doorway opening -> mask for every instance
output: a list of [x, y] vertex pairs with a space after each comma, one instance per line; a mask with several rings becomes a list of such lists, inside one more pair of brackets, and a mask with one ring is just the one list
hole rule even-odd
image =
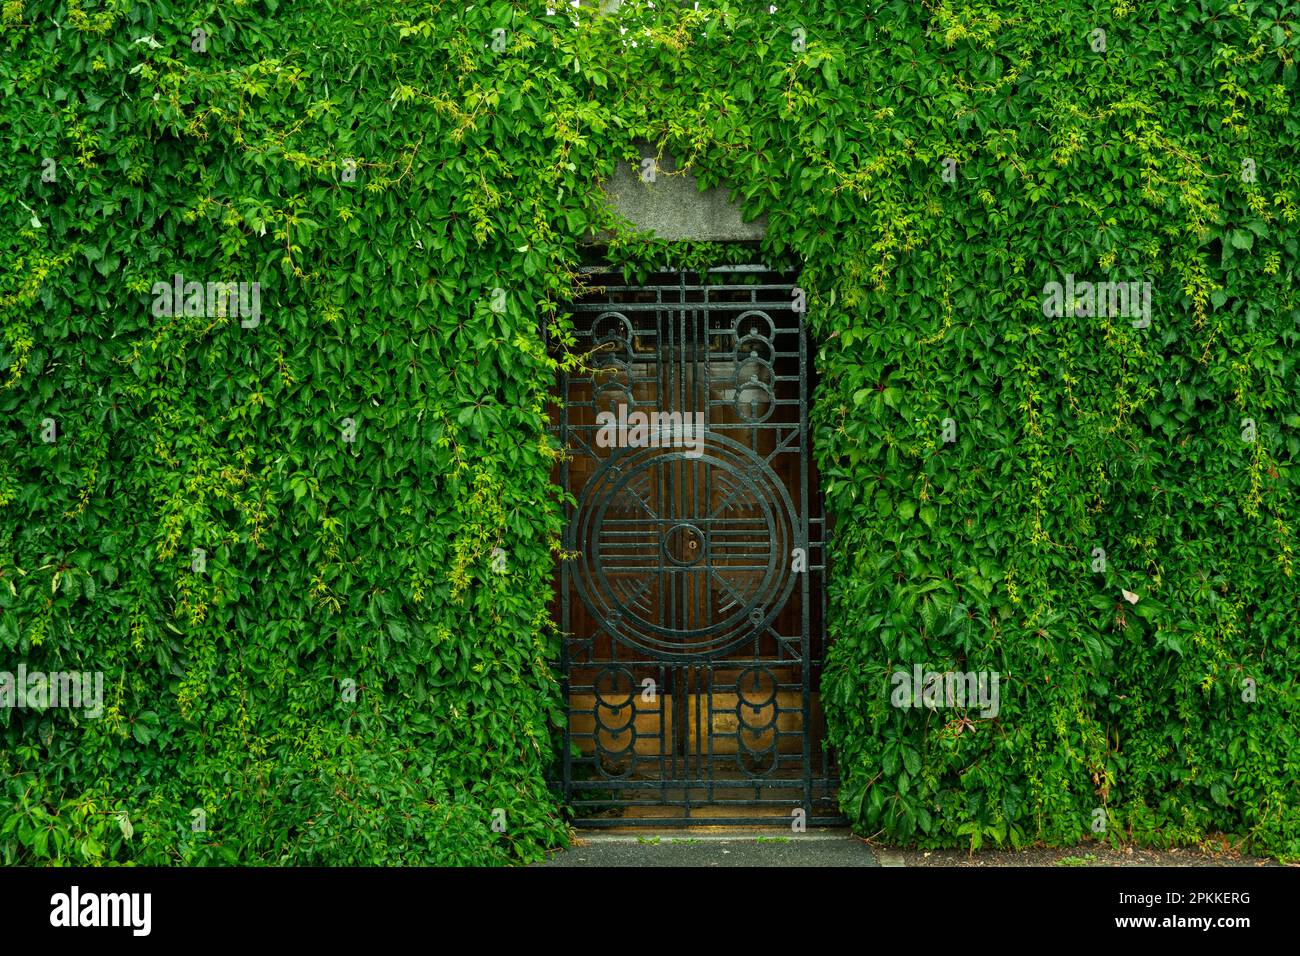
[[566, 454], [554, 478], [577, 502], [568, 509], [555, 603], [562, 634], [559, 666], [568, 714], [556, 783], [580, 826], [772, 824], [801, 816], [807, 824], [840, 824], [818, 688], [824, 651], [826, 526], [809, 441], [808, 412], [812, 372], [801, 301], [794, 275], [752, 265], [654, 274], [643, 285], [630, 285], [619, 275], [588, 269], [590, 293], [574, 303], [576, 352], [589, 356], [583, 367], [561, 376], [555, 426]]

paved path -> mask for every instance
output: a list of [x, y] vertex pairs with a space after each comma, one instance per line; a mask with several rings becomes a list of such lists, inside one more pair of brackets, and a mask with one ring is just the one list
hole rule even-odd
[[711, 832], [679, 830], [630, 833], [626, 832], [580, 831], [575, 845], [555, 853], [538, 866], [569, 867], [871, 867], [879, 865], [870, 847], [847, 830], [821, 829], [795, 835], [788, 830]]

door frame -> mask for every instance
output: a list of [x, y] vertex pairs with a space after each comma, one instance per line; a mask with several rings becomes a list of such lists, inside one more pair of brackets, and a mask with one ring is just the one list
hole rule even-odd
[[[597, 686], [598, 676], [581, 688], [569, 680], [576, 669], [572, 650], [593, 633], [576, 639], [571, 627], [592, 605], [589, 596], [576, 594], [575, 576], [588, 556], [575, 535], [585, 492], [598, 482], [590, 475], [582, 486], [570, 489], [570, 447], [581, 426], [570, 423], [572, 383], [580, 380], [589, 386], [593, 412], [597, 403], [595, 380], [561, 374], [554, 430], [567, 452], [558, 467], [558, 484], [580, 501], [577, 507], [566, 505], [565, 546], [556, 577], [556, 617], [561, 633], [561, 657], [557, 664], [566, 712], [557, 771], [552, 782], [581, 827], [626, 826], [745, 825], [787, 823], [792, 815], [814, 826], [843, 824], [835, 799], [836, 776], [817, 697], [821, 665], [825, 657], [827, 523], [817, 483], [810, 442], [809, 414], [813, 384], [806, 315], [795, 311], [796, 275], [757, 264], [712, 267], [704, 272], [666, 268], [654, 277], [676, 277], [676, 287], [662, 280], [636, 286], [603, 265], [589, 265], [581, 270], [609, 300], [599, 303], [587, 294], [573, 303], [576, 335], [593, 346], [594, 324], [613, 313], [626, 322], [626, 311], [654, 316], [654, 329], [663, 330], [665, 319], [681, 330], [677, 347], [658, 338], [656, 355], [659, 368], [675, 347], [682, 355], [691, 330], [702, 331], [706, 365], [712, 367], [713, 335], [722, 333], [714, 318], [758, 314], [770, 325], [773, 406], [791, 403], [777, 394], [778, 381], [792, 378], [775, 372], [778, 357], [788, 365], [797, 362], [797, 422], [779, 420], [773, 425], [710, 421], [709, 439], [722, 443], [722, 428], [786, 429], [785, 446], [797, 432], [798, 483], [797, 521], [792, 522], [794, 547], [804, 549], [804, 573], [790, 572], [799, 600], [799, 654], [769, 662], [783, 671], [797, 664], [801, 676], [798, 692], [799, 779], [783, 775], [767, 780], [743, 764], [742, 735], [747, 734], [746, 708], [760, 709], [745, 696], [742, 677], [735, 677], [728, 693], [715, 697], [714, 677], [728, 660], [720, 650], [702, 655], [701, 674], [694, 674], [693, 654], [650, 658], [660, 666], [656, 707], [638, 709], [638, 676], [611, 653], [609, 661], [592, 655], [584, 664], [590, 670], [602, 663], [618, 683], [628, 678], [613, 697], [627, 699], [615, 708]], [[630, 707], [630, 773], [611, 772], [601, 761], [602, 707], [618, 716]], [[789, 767], [791, 754], [783, 753], [777, 743], [795, 734], [780, 728], [779, 719], [789, 721], [796, 708], [784, 707], [777, 694], [782, 681], [757, 657], [741, 663], [748, 663], [756, 691], [765, 672], [771, 680], [771, 769]], [[649, 714], [649, 724], [658, 721], [659, 740], [679, 741], [690, 734], [693, 707], [696, 742], [708, 741], [708, 752], [640, 754], [635, 748], [642, 736], [636, 722]], [[775, 617], [785, 613], [792, 596], [788, 591], [777, 609], [740, 642], [767, 640], [764, 631], [773, 630], [771, 643], [790, 653], [776, 628]], [[740, 777], [718, 778], [714, 772], [728, 757], [712, 748], [719, 742], [733, 741]], [[722, 698], [734, 699], [735, 732], [719, 731], [719, 720], [731, 717], [727, 708], [713, 707]], [[735, 347], [727, 359], [737, 368], [748, 359], [740, 356], [741, 329], [734, 324]], [[654, 303], [615, 302], [615, 296], [654, 292]], [[635, 642], [609, 628], [608, 645], [635, 646]], [[696, 775], [678, 772], [678, 760], [696, 757]], [[657, 760], [661, 773], [658, 779], [639, 774]], [[715, 405], [705, 371], [705, 412]], [[750, 302], [713, 298], [722, 293], [751, 296]], [[629, 450], [623, 448], [597, 469], [613, 471], [613, 459]], [[753, 789], [754, 799], [719, 796]], [[629, 339], [629, 364], [636, 350]], [[597, 316], [584, 326], [581, 316]], [[590, 722], [575, 732], [579, 720]], [[741, 389], [733, 389], [738, 406]], [[575, 615], [575, 600], [583, 605]], [[784, 453], [779, 445], [772, 456]]]

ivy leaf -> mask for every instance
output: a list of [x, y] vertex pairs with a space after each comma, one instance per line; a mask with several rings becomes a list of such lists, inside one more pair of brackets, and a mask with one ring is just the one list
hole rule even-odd
[[909, 749], [903, 752], [903, 761], [908, 773], [915, 777], [920, 775], [921, 769], [921, 758], [917, 752]]

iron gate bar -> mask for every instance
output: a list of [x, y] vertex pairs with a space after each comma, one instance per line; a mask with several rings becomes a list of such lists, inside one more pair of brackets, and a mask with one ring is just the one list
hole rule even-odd
[[[592, 353], [593, 367], [562, 376], [557, 429], [566, 450], [558, 478], [578, 503], [567, 508], [564, 551], [577, 557], [561, 562], [558, 585], [562, 635], [559, 667], [568, 713], [558, 787], [581, 826], [752, 825], [790, 819], [788, 811], [802, 808], [810, 825], [843, 824], [835, 806], [833, 764], [814, 735], [815, 679], [820, 672], [825, 616], [825, 521], [808, 459], [808, 346], [800, 316], [792, 311], [793, 280], [759, 265], [710, 268], [706, 278], [735, 280], [690, 282], [691, 273], [666, 269], [645, 286], [633, 286], [600, 267], [583, 267], [594, 292], [573, 305], [577, 353]], [[633, 442], [626, 430], [609, 449], [601, 445], [599, 414], [620, 412], [639, 412], [651, 416], [653, 441]], [[691, 443], [657, 440], [687, 437], [670, 429], [697, 420], [704, 426]], [[790, 568], [794, 548], [804, 548], [806, 574]], [[627, 816], [645, 808], [672, 815]]]

